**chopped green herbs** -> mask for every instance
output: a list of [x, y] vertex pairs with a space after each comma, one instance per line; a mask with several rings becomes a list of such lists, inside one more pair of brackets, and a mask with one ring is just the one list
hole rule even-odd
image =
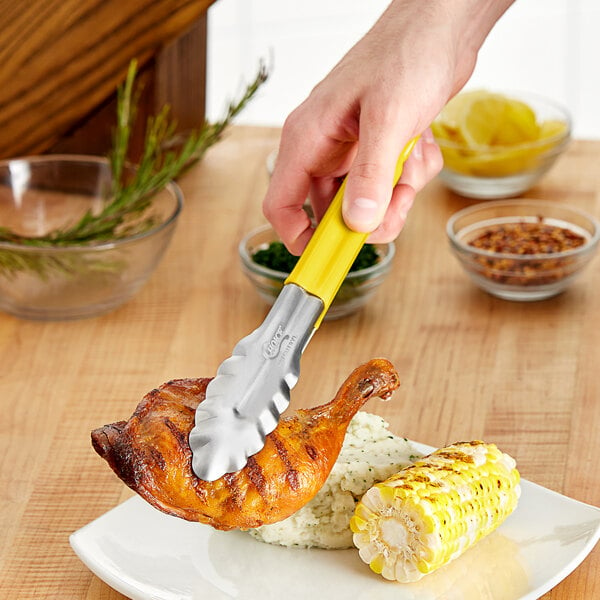
[[373, 245], [369, 244], [365, 244], [362, 248], [350, 269], [351, 272], [360, 270], [368, 268], [372, 266], [378, 262], [380, 257], [377, 251]]
[[291, 272], [298, 261], [299, 257], [291, 254], [282, 242], [271, 242], [268, 247], [257, 251], [252, 258], [258, 264], [274, 270], [286, 273]]
[[[277, 271], [288, 273], [292, 271], [299, 258], [291, 254], [282, 242], [276, 241], [270, 243], [268, 247], [258, 250], [252, 257], [254, 261], [258, 264]], [[370, 244], [365, 244], [362, 248], [350, 269], [350, 272], [361, 270], [373, 266], [381, 259], [374, 245]]]

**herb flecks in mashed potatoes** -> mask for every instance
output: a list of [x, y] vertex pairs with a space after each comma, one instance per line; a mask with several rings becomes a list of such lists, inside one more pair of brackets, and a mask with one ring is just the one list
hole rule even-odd
[[349, 524], [357, 503], [365, 492], [376, 483], [385, 480], [422, 455], [406, 440], [391, 433], [386, 422], [380, 417], [360, 410], [349, 424], [341, 452], [325, 484], [313, 499], [301, 509], [283, 521], [249, 530], [250, 535], [261, 541], [277, 545], [303, 547], [316, 547], [330, 549], [353, 548], [352, 535]]

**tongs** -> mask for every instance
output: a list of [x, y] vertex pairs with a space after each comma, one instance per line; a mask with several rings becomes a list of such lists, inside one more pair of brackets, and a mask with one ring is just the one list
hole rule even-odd
[[[318, 328], [357, 255], [369, 235], [353, 231], [345, 223], [342, 216], [342, 202], [346, 185], [345, 179], [286, 282], [261, 326], [237, 343], [231, 356], [221, 364], [214, 379], [208, 385], [205, 399], [196, 408], [195, 425], [189, 436], [189, 444], [192, 451], [192, 467], [195, 474], [203, 480], [213, 481], [228, 473], [238, 471], [246, 465], [249, 458], [264, 447], [266, 436], [276, 428], [280, 417], [289, 405], [291, 389], [296, 385], [299, 377], [301, 356], [312, 336]], [[396, 166], [393, 185], [399, 180], [404, 163], [416, 142], [416, 137], [403, 149]]]

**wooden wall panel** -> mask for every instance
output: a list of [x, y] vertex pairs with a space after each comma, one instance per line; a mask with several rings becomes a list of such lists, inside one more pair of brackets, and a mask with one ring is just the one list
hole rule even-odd
[[[167, 87], [155, 94], [165, 80], [178, 80], [190, 63], [179, 63], [179, 73], [165, 77], [165, 70], [177, 64], [173, 59], [161, 57], [161, 51], [183, 35], [188, 48], [198, 47], [199, 41], [190, 46], [188, 36], [205, 35], [205, 12], [213, 0], [42, 0], [15, 3], [11, 0], [0, 0], [0, 132], [0, 158], [42, 152], [55, 147], [65, 135], [72, 135], [82, 124], [106, 110], [116, 87], [123, 80], [130, 60], [135, 57], [145, 66], [162, 74], [153, 84], [150, 102], [168, 97]], [[194, 63], [204, 78], [205, 50], [201, 50]], [[98, 130], [102, 135], [107, 133], [103, 125]], [[84, 147], [87, 136], [79, 139]]]

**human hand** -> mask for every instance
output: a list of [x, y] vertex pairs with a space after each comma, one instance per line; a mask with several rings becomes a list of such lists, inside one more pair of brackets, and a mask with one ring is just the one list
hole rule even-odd
[[[358, 42], [300, 106], [289, 116], [284, 125], [277, 159], [263, 206], [264, 213], [291, 252], [300, 254], [313, 233], [311, 222], [302, 205], [309, 197], [316, 219], [321, 218], [340, 184], [341, 178], [348, 175], [342, 213], [350, 229], [370, 233], [369, 242], [391, 241], [400, 233], [415, 195], [438, 173], [442, 165], [441, 154], [427, 127], [449, 99], [461, 89], [471, 75], [479, 48], [493, 24], [510, 4], [511, 0], [458, 0], [450, 6], [445, 0], [395, 0], [367, 35]], [[408, 141], [418, 134], [421, 138], [406, 163], [399, 184], [392, 190], [391, 183], [397, 158]]]

